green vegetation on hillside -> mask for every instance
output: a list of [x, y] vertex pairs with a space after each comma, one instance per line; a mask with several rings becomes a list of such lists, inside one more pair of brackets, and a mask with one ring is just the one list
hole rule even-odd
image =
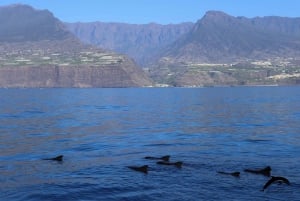
[[280, 59], [272, 61], [245, 61], [240, 63], [230, 64], [216, 64], [194, 63], [177, 63], [161, 64], [158, 68], [150, 69], [149, 74], [157, 83], [169, 86], [191, 86], [189, 87], [228, 85], [226, 86], [245, 85], [266, 85], [289, 84], [300, 84], [300, 70], [298, 61], [288, 59], [284, 60]]
[[[68, 66], [76, 66], [85, 65], [100, 66], [117, 64], [122, 62], [124, 58], [122, 55], [112, 54], [90, 47], [82, 48], [77, 47], [76, 42], [68, 41], [65, 43], [59, 43], [43, 41], [38, 43], [24, 43], [26, 44], [11, 43], [1, 46], [0, 53], [0, 67], [11, 66], [11, 67], [26, 66], [34, 66], [39, 67], [47, 65]], [[58, 47], [63, 44], [69, 47]]]

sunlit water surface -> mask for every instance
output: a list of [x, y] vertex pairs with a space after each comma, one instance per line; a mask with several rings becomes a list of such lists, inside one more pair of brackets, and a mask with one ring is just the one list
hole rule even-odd
[[[133, 201], [152, 200], [293, 200], [300, 200], [300, 87], [238, 87], [236, 88], [140, 88], [118, 89], [0, 89], [0, 200], [10, 201], [15, 200], [64, 200], [128, 200]], [[264, 192], [260, 191], [268, 178], [263, 176], [244, 173], [243, 168], [261, 168], [268, 165], [272, 166], [272, 175], [288, 177], [292, 185], [272, 185]], [[143, 159], [147, 156], [160, 156], [170, 154], [172, 161], [183, 161], [183, 167], [179, 169], [175, 167], [157, 165], [155, 161]], [[128, 169], [127, 166], [134, 165], [139, 166], [149, 164], [149, 174], [145, 174]], [[217, 171], [241, 171], [241, 178], [218, 174]], [[41, 159], [53, 156], [64, 154], [64, 162], [48, 161]]]

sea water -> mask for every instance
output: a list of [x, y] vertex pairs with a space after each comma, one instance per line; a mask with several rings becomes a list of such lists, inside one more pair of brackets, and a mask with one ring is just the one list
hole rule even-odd
[[[114, 89], [0, 89], [0, 201], [62, 200], [110, 200], [150, 201], [172, 200], [300, 200], [300, 87], [254, 87], [180, 88], [136, 88]], [[291, 186], [272, 184], [264, 192], [260, 191], [269, 178], [262, 175], [255, 175], [242, 171], [247, 168], [252, 169], [264, 168], [271, 165], [273, 176], [285, 176], [291, 181]], [[158, 165], [155, 160], [144, 159], [145, 156], [162, 156], [171, 155], [170, 162], [183, 161], [182, 168]], [[126, 166], [142, 166], [149, 165], [149, 174], [133, 171]], [[61, 162], [41, 160], [45, 158], [53, 157], [63, 154], [65, 159]], [[219, 174], [216, 171], [232, 172], [240, 171], [240, 178]]]

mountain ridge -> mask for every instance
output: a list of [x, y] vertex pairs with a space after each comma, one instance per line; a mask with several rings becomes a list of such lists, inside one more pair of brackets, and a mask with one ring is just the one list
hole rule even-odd
[[65, 23], [69, 30], [79, 38], [79, 39], [88, 44], [92, 44], [105, 49], [113, 50], [113, 51], [128, 55], [136, 60], [140, 65], [151, 63], [152, 58], [157, 54], [157, 50], [173, 42], [190, 29], [193, 25], [193, 23], [187, 23], [163, 25], [154, 23], [146, 24], [137, 24], [115, 23], [96, 22], [84, 23], [79, 22], [77, 23]]
[[[140, 38], [146, 38], [152, 33], [150, 28], [154, 24], [134, 25], [137, 26], [143, 26], [144, 31], [138, 34], [134, 33], [136, 28], [124, 23], [120, 23], [123, 27], [119, 26], [117, 31], [110, 32], [110, 26], [115, 27], [117, 23], [102, 23], [96, 22], [89, 24], [95, 28], [93, 30], [85, 29], [86, 23], [74, 24], [66, 24], [70, 31], [83, 41], [129, 55], [145, 67], [155, 64], [157, 61], [161, 62], [166, 57], [177, 62], [227, 63], [238, 62], [247, 59], [269, 59], [277, 57], [282, 57], [297, 56], [299, 47], [298, 43], [300, 34], [300, 18], [294, 18], [275, 16], [270, 16], [249, 18], [240, 16], [235, 17], [221, 11], [207, 11], [204, 16], [194, 23], [186, 23], [184, 27], [180, 27], [184, 24], [172, 24], [169, 31], [174, 35], [167, 33], [160, 39], [164, 42], [157, 44], [158, 36], [148, 39], [149, 45], [141, 43]], [[155, 24], [159, 32], [168, 25]], [[90, 38], [88, 38], [90, 32], [95, 35]], [[96, 24], [98, 23], [98, 35]], [[131, 41], [131, 43], [127, 43], [123, 41]], [[108, 35], [112, 37], [105, 37]]]
[[66, 29], [64, 24], [56, 18], [47, 10], [38, 10], [26, 5], [19, 4], [15, 5], [0, 7], [0, 87], [139, 87], [152, 85], [152, 82], [142, 69], [131, 59], [124, 55], [118, 54], [98, 48], [94, 46], [81, 43], [73, 34]]
[[[72, 24], [62, 23], [47, 10], [37, 10], [24, 6], [24, 12], [2, 12], [4, 8], [0, 7], [0, 21], [9, 23], [0, 23], [0, 30], [8, 30], [8, 32], [0, 32], [0, 86], [5, 87], [116, 87], [150, 86], [154, 85], [149, 76], [157, 83], [169, 86], [200, 86], [233, 85], [300, 84], [299, 67], [300, 59], [300, 18], [272, 17], [257, 17], [253, 18], [235, 17], [220, 11], [209, 11], [195, 23], [163, 25], [153, 23], [144, 25], [130, 25], [122, 23], [88, 23], [88, 29], [81, 28], [82, 23]], [[138, 67], [134, 60], [149, 68], [143, 69]], [[20, 6], [12, 6], [7, 9], [15, 8], [20, 9]], [[98, 47], [109, 47], [109, 51]], [[133, 59], [129, 58], [123, 54], [129, 54]], [[30, 15], [33, 11], [36, 15]], [[12, 21], [6, 20], [6, 16]], [[85, 43], [81, 43], [79, 39]]]
[[[228, 86], [243, 85], [271, 85], [300, 84], [299, 66], [300, 54], [300, 23], [299, 18], [288, 18], [274, 17], [256, 18], [234, 17], [222, 12], [207, 12], [205, 16], [196, 22], [193, 28], [187, 33], [171, 44], [160, 51], [161, 54], [156, 58], [159, 63], [150, 70], [151, 77], [158, 82], [173, 86], [209, 86], [224, 85]], [[281, 26], [276, 26], [279, 19]]]
[[[204, 16], [204, 17], [197, 21], [193, 28], [185, 35], [165, 49], [166, 54], [162, 57], [170, 57], [178, 61], [205, 62], [215, 63], [216, 62], [235, 62], [241, 59], [266, 59], [279, 56], [287, 57], [288, 56], [296, 56], [291, 52], [296, 51], [297, 54], [300, 49], [299, 43], [300, 39], [300, 29], [290, 34], [289, 29], [282, 29], [279, 31], [271, 26], [267, 27], [266, 24], [270, 24], [269, 21], [282, 18], [277, 17], [259, 18], [234, 17], [222, 12], [209, 11]], [[285, 18], [285, 21], [295, 21], [300, 28], [300, 19]]]
[[[47, 10], [37, 10], [30, 6], [22, 4], [15, 4], [13, 5], [0, 7], [0, 42], [18, 42], [26, 40], [27, 41], [54, 40], [52, 39], [65, 39], [73, 36], [65, 27], [63, 23], [53, 16], [51, 12]], [[36, 28], [38, 25], [38, 29]]]

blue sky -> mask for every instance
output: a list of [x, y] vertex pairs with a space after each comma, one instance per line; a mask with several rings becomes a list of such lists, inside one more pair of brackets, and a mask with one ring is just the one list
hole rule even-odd
[[195, 22], [199, 19], [209, 10], [216, 10], [223, 11], [234, 16], [244, 16], [248, 17], [263, 16], [268, 16], [273, 15], [291, 17], [300, 17], [300, 0], [0, 0], [0, 6], [18, 3], [27, 4], [39, 9], [49, 9], [56, 17], [65, 22], [75, 22], [79, 21], [84, 22], [100, 21], [105, 22], [122, 22], [138, 24], [143, 24], [153, 22], [164, 24], [184, 22], [188, 21]]

